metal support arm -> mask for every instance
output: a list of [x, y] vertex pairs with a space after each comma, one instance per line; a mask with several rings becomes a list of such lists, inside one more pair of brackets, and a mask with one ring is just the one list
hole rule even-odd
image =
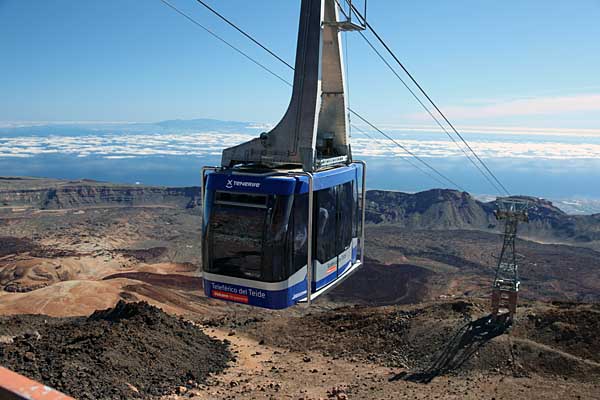
[[226, 168], [238, 164], [256, 164], [272, 167], [290, 164], [300, 166], [306, 171], [311, 172], [326, 164], [328, 159], [335, 159], [339, 163], [351, 162], [351, 155], [348, 130], [346, 91], [346, 84], [343, 65], [341, 33], [338, 25], [338, 8], [335, 0], [302, 0], [296, 57], [293, 91], [289, 106], [282, 120], [271, 130], [248, 142], [224, 150], [221, 165]]

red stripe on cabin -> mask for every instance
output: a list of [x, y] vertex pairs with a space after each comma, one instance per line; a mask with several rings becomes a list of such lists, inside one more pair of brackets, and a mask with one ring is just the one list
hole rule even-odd
[[212, 296], [218, 298], [246, 304], [248, 304], [249, 301], [248, 296], [241, 295], [227, 292], [218, 290], [212, 290], [211, 293]]

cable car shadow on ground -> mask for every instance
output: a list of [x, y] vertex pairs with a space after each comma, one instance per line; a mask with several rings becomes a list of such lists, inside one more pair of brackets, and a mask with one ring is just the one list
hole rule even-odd
[[473, 321], [468, 322], [459, 329], [447, 344], [441, 353], [426, 370], [413, 373], [402, 372], [391, 377], [388, 381], [405, 380], [420, 383], [429, 383], [436, 377], [458, 369], [476, 353], [481, 347], [494, 338], [503, 334], [510, 328], [512, 322], [507, 313], [494, 318], [491, 314]]

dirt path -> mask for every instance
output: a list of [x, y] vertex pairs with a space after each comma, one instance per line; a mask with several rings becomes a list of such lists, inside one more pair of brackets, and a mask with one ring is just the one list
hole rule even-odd
[[230, 340], [231, 350], [237, 358], [236, 362], [223, 374], [215, 377], [205, 386], [194, 392], [193, 399], [227, 399], [231, 398], [280, 399], [303, 399], [336, 398], [334, 393], [339, 391], [340, 395], [359, 380], [364, 384], [368, 381], [375, 382], [381, 380], [381, 376], [390, 375], [390, 369], [378, 367], [365, 371], [359, 371], [358, 367], [351, 363], [324, 357], [313, 352], [298, 353], [262, 344], [253, 339], [226, 329], [209, 329], [206, 333], [216, 338]]
[[[237, 358], [223, 374], [211, 377], [206, 384], [186, 393], [184, 397], [197, 400], [230, 399], [338, 399], [458, 399], [508, 399], [521, 398], [547, 400], [578, 399], [598, 399], [600, 385], [563, 381], [552, 381], [539, 377], [518, 378], [475, 374], [469, 377], [455, 377], [441, 376], [426, 384], [392, 379], [404, 370], [387, 368], [360, 362], [347, 361], [324, 356], [314, 352], [293, 352], [276, 347], [264, 345], [253, 339], [239, 333], [220, 328], [206, 330], [207, 334], [219, 339], [228, 339], [231, 343], [230, 348]], [[177, 394], [162, 398], [170, 400], [185, 398]]]

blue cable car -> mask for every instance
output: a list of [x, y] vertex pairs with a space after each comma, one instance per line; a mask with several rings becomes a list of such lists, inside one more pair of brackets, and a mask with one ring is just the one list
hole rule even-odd
[[274, 309], [286, 308], [300, 302], [313, 300], [346, 278], [361, 265], [362, 226], [363, 221], [358, 199], [362, 198], [364, 178], [363, 163], [357, 163], [308, 174], [291, 171], [285, 172], [231, 169], [218, 170], [207, 173], [203, 216], [203, 274], [205, 294], [209, 297]]
[[343, 69], [341, 31], [363, 29], [358, 25], [340, 20], [336, 0], [302, 0], [293, 89], [290, 105], [281, 121], [271, 130], [250, 141], [223, 150], [220, 167], [205, 167], [202, 172], [203, 230], [202, 242], [204, 291], [208, 297], [274, 309], [286, 308], [300, 302], [310, 302], [342, 281], [361, 265], [364, 252], [365, 163], [352, 160], [349, 136], [346, 97], [346, 82]]

